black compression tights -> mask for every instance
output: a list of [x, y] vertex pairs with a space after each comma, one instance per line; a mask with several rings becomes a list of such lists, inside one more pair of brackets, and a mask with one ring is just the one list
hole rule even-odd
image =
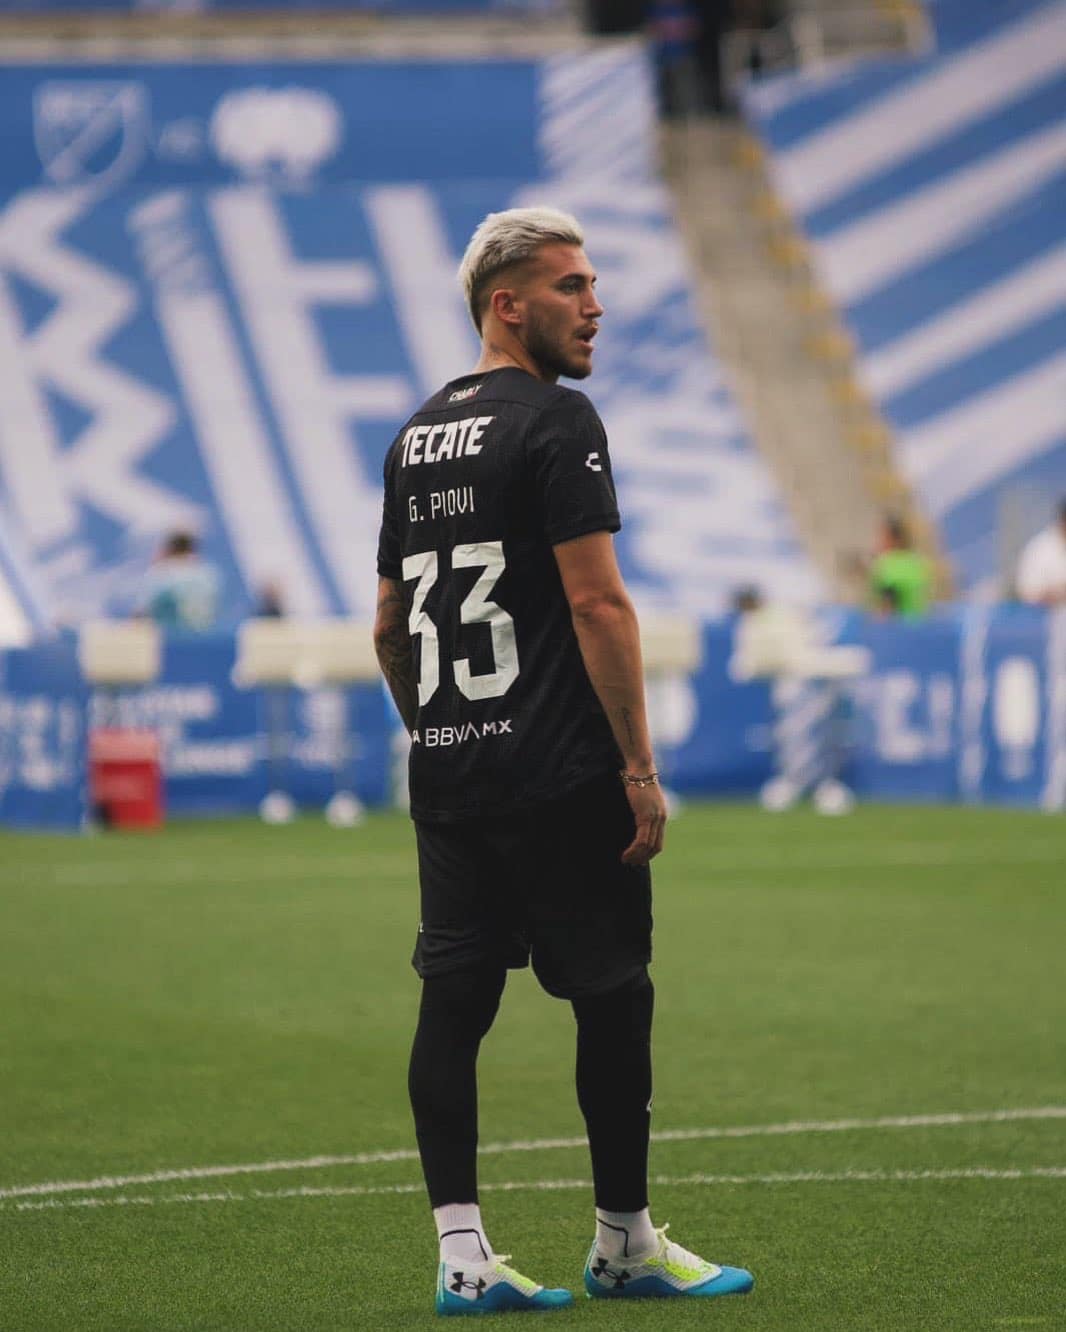
[[[409, 1069], [409, 1089], [423, 1169], [432, 1207], [477, 1200], [477, 1056], [481, 1041], [495, 1018], [507, 973], [488, 968], [451, 973], [425, 980]], [[650, 1039], [654, 990], [645, 973], [610, 993], [572, 1001], [577, 1027], [577, 1090], [589, 1137], [597, 1206], [610, 1211], [638, 1211], [647, 1205], [647, 1165], [651, 1088]]]
[[507, 975], [503, 968], [452, 972], [424, 980], [418, 1021], [409, 1065], [409, 1090], [421, 1160], [432, 1207], [477, 1201], [476, 1147], [478, 1142], [476, 1061], [481, 1040], [494, 1021]]
[[637, 1212], [648, 1205], [647, 1176], [652, 1088], [651, 1041], [654, 989], [646, 970], [625, 985], [609, 993], [572, 1001], [577, 1027], [576, 1081], [579, 1102], [585, 1121], [590, 1145], [596, 1206], [600, 1209], [621, 1212]]

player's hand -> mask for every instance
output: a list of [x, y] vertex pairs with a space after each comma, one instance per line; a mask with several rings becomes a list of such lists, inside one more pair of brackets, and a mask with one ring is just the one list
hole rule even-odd
[[635, 819], [636, 831], [632, 842], [623, 853], [621, 858], [623, 863], [630, 866], [644, 866], [663, 849], [665, 826], [668, 815], [665, 801], [661, 787], [657, 783], [643, 787], [626, 785], [624, 789]]

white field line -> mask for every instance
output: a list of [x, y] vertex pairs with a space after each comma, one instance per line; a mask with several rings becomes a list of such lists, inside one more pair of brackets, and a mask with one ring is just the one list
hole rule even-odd
[[[792, 1121], [770, 1124], [662, 1130], [651, 1133], [653, 1143], [829, 1133], [868, 1130], [954, 1127], [967, 1125], [1066, 1119], [1066, 1105], [978, 1112], [929, 1114], [815, 1121]], [[89, 1180], [51, 1181], [0, 1188], [0, 1200], [33, 1196], [118, 1189], [129, 1186], [253, 1174], [261, 1174], [417, 1160], [419, 1155], [415, 1149], [394, 1149], [342, 1155], [323, 1155], [299, 1159], [283, 1159], [252, 1163], [177, 1168], [118, 1176], [102, 1176]], [[480, 1146], [479, 1155], [500, 1155], [547, 1150], [582, 1148], [588, 1144], [585, 1136], [577, 1136], [490, 1143]]]
[[[650, 1182], [656, 1186], [717, 1186], [861, 1183], [913, 1183], [962, 1180], [1009, 1181], [1040, 1179], [1066, 1179], [1066, 1167], [993, 1168], [979, 1166], [955, 1169], [853, 1170], [838, 1172], [811, 1171], [741, 1175], [699, 1173], [681, 1176], [654, 1176]], [[425, 1186], [419, 1183], [376, 1186], [300, 1187], [292, 1189], [188, 1193], [158, 1196], [130, 1195], [0, 1203], [0, 1209], [27, 1211], [114, 1207], [147, 1207], [178, 1203], [253, 1202], [292, 1199], [386, 1196], [422, 1194]], [[590, 1179], [557, 1179], [553, 1180], [513, 1181], [479, 1184], [481, 1191], [515, 1192], [522, 1191], [545, 1192], [592, 1189]]]
[[[998, 841], [957, 843], [899, 842], [879, 848], [868, 843], [854, 843], [777, 852], [773, 850], [700, 858], [693, 863], [701, 870], [718, 873], [768, 871], [876, 869], [880, 867], [924, 867], [1061, 863], [1066, 853], [1062, 840], [1008, 848]], [[245, 862], [212, 864], [205, 873], [213, 883], [238, 883], [295, 878], [358, 878], [389, 877], [413, 879], [415, 869], [401, 856], [372, 864], [346, 856], [315, 858], [272, 857], [269, 861], [252, 866]], [[140, 866], [122, 862], [80, 863], [25, 867], [20, 877], [72, 887], [117, 886], [132, 884], [186, 882], [190, 874], [189, 865], [161, 863]]]

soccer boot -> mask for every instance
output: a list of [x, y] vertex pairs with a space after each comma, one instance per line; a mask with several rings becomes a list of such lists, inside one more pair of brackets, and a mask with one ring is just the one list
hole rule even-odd
[[436, 1313], [445, 1316], [463, 1316], [511, 1312], [543, 1312], [570, 1306], [574, 1302], [571, 1293], [564, 1289], [546, 1289], [506, 1265], [509, 1255], [495, 1255], [487, 1262], [461, 1262], [441, 1261], [439, 1268], [436, 1296]]
[[747, 1293], [754, 1285], [754, 1277], [746, 1269], [720, 1266], [708, 1262], [666, 1238], [667, 1225], [656, 1231], [658, 1246], [651, 1254], [636, 1258], [609, 1259], [600, 1254], [594, 1242], [585, 1269], [583, 1281], [589, 1298], [636, 1298], [709, 1297]]

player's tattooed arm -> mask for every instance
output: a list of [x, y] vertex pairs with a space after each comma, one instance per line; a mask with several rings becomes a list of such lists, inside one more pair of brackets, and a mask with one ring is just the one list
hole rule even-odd
[[[571, 612], [575, 633], [589, 679], [599, 700], [623, 758], [626, 773], [634, 777], [647, 777], [655, 768], [645, 704], [638, 620], [616, 564], [610, 533], [596, 532], [553, 547]], [[661, 789], [656, 785], [627, 784], [624, 790], [634, 815], [636, 835], [621, 857], [626, 864], [643, 865], [662, 850], [667, 813]]]
[[380, 576], [374, 632], [375, 651], [384, 677], [405, 726], [409, 732], [413, 730], [417, 714], [417, 685], [408, 626], [408, 611], [403, 594], [403, 584]]

